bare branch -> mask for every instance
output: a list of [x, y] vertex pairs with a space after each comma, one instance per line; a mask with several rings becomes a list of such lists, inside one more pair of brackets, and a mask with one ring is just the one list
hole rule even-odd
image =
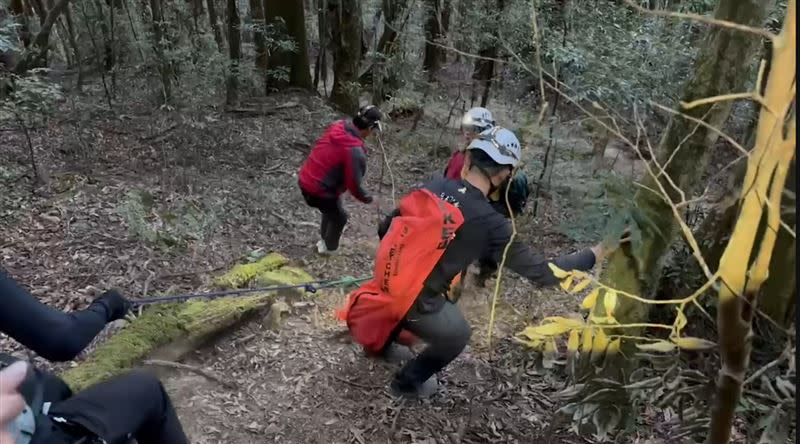
[[683, 19], [716, 26], [732, 29], [753, 34], [773, 40], [778, 37], [765, 29], [756, 28], [728, 21], [711, 18], [697, 14], [689, 13], [683, 13], [656, 9], [652, 10], [647, 9], [637, 4], [631, 0], [624, 0], [627, 4], [641, 13], [655, 16], [679, 19]]

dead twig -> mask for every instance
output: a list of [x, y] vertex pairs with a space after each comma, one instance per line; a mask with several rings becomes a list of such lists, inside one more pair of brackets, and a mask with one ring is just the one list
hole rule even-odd
[[144, 365], [156, 366], [189, 371], [202, 376], [210, 380], [218, 383], [229, 389], [236, 389], [237, 387], [235, 383], [223, 380], [222, 378], [211, 371], [194, 366], [182, 363], [162, 360], [152, 360], [145, 360]]

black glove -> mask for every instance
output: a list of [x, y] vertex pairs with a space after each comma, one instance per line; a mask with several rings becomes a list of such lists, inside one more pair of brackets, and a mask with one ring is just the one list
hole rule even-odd
[[124, 297], [117, 291], [112, 289], [105, 292], [93, 302], [101, 305], [105, 308], [107, 315], [107, 322], [112, 322], [123, 318], [132, 308], [132, 303]]

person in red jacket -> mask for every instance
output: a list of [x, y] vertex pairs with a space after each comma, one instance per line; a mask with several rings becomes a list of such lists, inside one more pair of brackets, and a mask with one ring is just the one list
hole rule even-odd
[[363, 187], [362, 182], [366, 168], [366, 151], [363, 141], [375, 130], [380, 130], [381, 111], [375, 106], [369, 105], [361, 108], [353, 119], [339, 120], [328, 127], [325, 132], [315, 145], [299, 172], [299, 186], [306, 202], [310, 206], [318, 209], [322, 215], [320, 230], [321, 239], [316, 245], [318, 253], [323, 254], [337, 250], [340, 238], [348, 217], [342, 206], [340, 196], [347, 190], [357, 199], [369, 205], [374, 200]]
[[[471, 142], [482, 132], [494, 126], [495, 122], [490, 111], [488, 109], [480, 107], [473, 107], [462, 118], [461, 128], [467, 145]], [[464, 165], [466, 146], [456, 150], [452, 155], [444, 171], [444, 176], [449, 179], [456, 180], [461, 180], [461, 172]]]

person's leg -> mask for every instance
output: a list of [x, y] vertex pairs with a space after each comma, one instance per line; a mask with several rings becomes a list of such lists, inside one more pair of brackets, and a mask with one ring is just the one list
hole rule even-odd
[[413, 394], [426, 381], [450, 363], [461, 353], [468, 343], [471, 335], [471, 330], [467, 321], [455, 304], [447, 302], [440, 310], [430, 313], [422, 313], [414, 306], [409, 312], [403, 324], [405, 328], [413, 333], [425, 342], [427, 346], [416, 358], [408, 362], [396, 375], [392, 385], [395, 390], [401, 393]]
[[85, 348], [104, 327], [109, 317], [109, 312], [103, 304], [96, 301], [83, 310], [66, 313], [43, 304], [20, 285], [0, 266], [0, 328], [5, 333], [46, 359], [53, 361], [66, 361], [72, 359]]
[[138, 444], [185, 444], [189, 443], [167, 393], [158, 378], [143, 372], [132, 372], [88, 388], [68, 399], [54, 404], [47, 414], [57, 422], [59, 417], [67, 421], [84, 427], [98, 436], [109, 444], [124, 444], [134, 437]]
[[348, 219], [348, 214], [344, 211], [340, 198], [327, 202], [323, 210], [323, 218], [327, 218], [327, 230], [323, 238], [329, 251], [334, 251], [338, 249], [341, 236]]
[[487, 280], [496, 272], [498, 268], [498, 264], [491, 258], [487, 257], [483, 257], [478, 260], [479, 271], [476, 280], [476, 284], [481, 287], [485, 286]]

